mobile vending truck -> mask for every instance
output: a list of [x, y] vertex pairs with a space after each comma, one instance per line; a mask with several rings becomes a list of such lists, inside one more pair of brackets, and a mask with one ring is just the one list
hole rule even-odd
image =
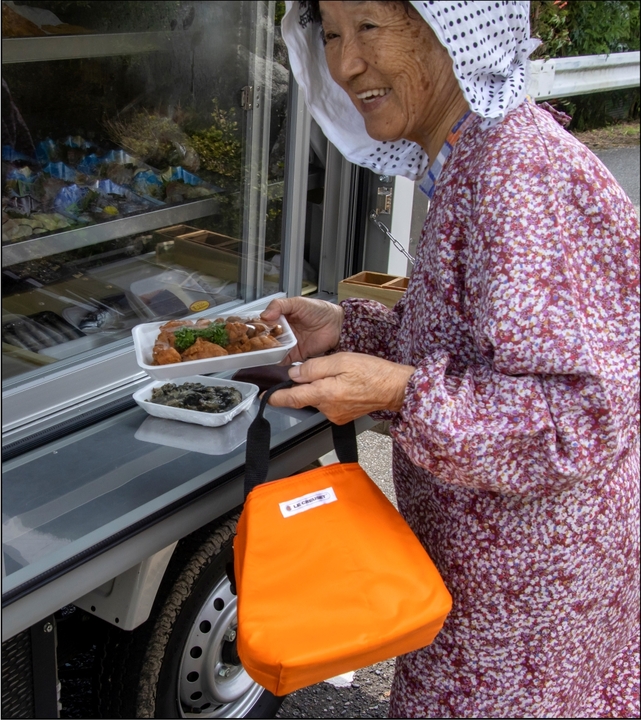
[[[257, 316], [273, 297], [302, 294], [332, 300], [350, 295], [374, 297], [392, 305], [405, 289], [408, 262], [369, 218], [372, 212], [409, 245], [414, 184], [370, 173], [346, 162], [312, 122], [290, 73], [279, 25], [285, 4], [265, 1], [3, 2], [2, 73], [2, 718], [59, 717], [62, 701], [60, 680], [68, 663], [89, 649], [94, 662], [93, 692], [102, 717], [270, 717], [281, 703], [247, 676], [235, 650], [236, 605], [227, 574], [234, 520], [243, 500], [244, 436], [256, 404], [224, 426], [212, 428], [149, 416], [132, 397], [151, 382], [136, 356], [131, 329], [143, 324], [188, 317]], [[272, 429], [270, 477], [282, 477], [300, 470], [332, 450], [330, 424], [318, 411], [267, 408]], [[213, 376], [229, 380], [231, 369]], [[359, 432], [372, 425], [364, 417]]]

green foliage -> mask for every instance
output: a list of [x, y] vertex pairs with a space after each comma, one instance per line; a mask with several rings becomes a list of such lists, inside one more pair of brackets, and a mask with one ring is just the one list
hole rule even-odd
[[[531, 35], [542, 40], [542, 44], [532, 55], [532, 59], [602, 54], [639, 50], [639, 19], [641, 3], [637, 0], [532, 0], [530, 7]], [[605, 92], [566, 98], [556, 103], [574, 118], [570, 128], [581, 131], [604, 126], [616, 121], [639, 118], [639, 89]]]
[[579, 55], [602, 54], [635, 50], [639, 50], [639, 0], [616, 0], [580, 1], [574, 0], [568, 3], [568, 24], [571, 41], [571, 51], [566, 55]]
[[80, 25], [101, 32], [129, 32], [159, 30], [163, 29], [170, 30], [173, 23], [180, 22], [189, 10], [189, 3], [178, 0], [166, 0], [162, 2], [149, 2], [149, 0], [112, 0], [100, 2], [93, 0], [29, 0], [25, 3], [21, 1], [17, 3], [50, 10], [63, 22]]
[[275, 14], [275, 26], [279, 26], [286, 11], [285, 1], [281, 0], [276, 1]]
[[227, 111], [219, 108], [218, 99], [213, 99], [214, 109], [211, 115], [211, 124], [207, 129], [193, 132], [189, 138], [199, 156], [202, 167], [222, 178], [231, 179], [238, 182], [240, 178], [242, 151], [242, 146], [239, 137], [238, 124], [235, 107]]
[[219, 323], [212, 323], [207, 327], [203, 328], [187, 327], [181, 328], [175, 332], [175, 347], [178, 352], [182, 353], [194, 344], [198, 338], [202, 338], [207, 341], [224, 347], [228, 345], [229, 341], [228, 334], [223, 324]]
[[531, 59], [546, 59], [563, 55], [564, 51], [571, 43], [567, 19], [568, 14], [567, 3], [563, 3], [563, 7], [558, 3], [551, 0], [532, 0], [530, 6], [531, 36], [541, 39], [542, 43], [532, 55]]
[[554, 104], [562, 105], [562, 109], [572, 117], [571, 130], [582, 131], [605, 127], [621, 121], [639, 119], [639, 88], [627, 90], [617, 90], [564, 98]]
[[542, 44], [532, 56], [534, 58], [544, 58], [599, 54], [639, 50], [639, 18], [640, 0], [532, 0], [530, 7], [531, 35], [542, 40]]

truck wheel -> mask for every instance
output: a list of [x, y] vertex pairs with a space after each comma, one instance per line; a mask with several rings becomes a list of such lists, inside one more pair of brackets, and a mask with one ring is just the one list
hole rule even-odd
[[245, 671], [238, 657], [235, 640], [237, 624], [236, 601], [226, 574], [226, 565], [232, 560], [232, 541], [238, 516], [234, 515], [212, 529], [191, 536], [178, 545], [164, 579], [149, 620], [130, 634], [115, 628], [107, 645], [101, 674], [100, 691], [102, 717], [171, 718], [272, 718], [283, 701], [253, 681]]

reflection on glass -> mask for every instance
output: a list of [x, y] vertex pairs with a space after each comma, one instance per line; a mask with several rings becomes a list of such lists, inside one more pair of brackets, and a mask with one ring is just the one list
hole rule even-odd
[[[18, 376], [129, 336], [131, 327], [137, 323], [184, 316], [253, 297], [247, 278], [259, 274], [252, 293], [266, 295], [279, 290], [281, 226], [288, 70], [278, 27], [273, 35], [274, 2], [108, 2], [3, 2], [2, 161], [2, 337], [3, 377]], [[263, 104], [270, 112], [258, 134], [252, 95], [267, 76], [272, 78]], [[248, 218], [248, 197], [260, 196], [261, 219]], [[255, 168], [256, 143], [265, 144], [266, 168]], [[257, 267], [248, 273], [248, 262]]]
[[259, 409], [257, 400], [249, 409], [243, 412], [226, 425], [214, 428], [191, 425], [174, 420], [151, 417], [147, 417], [136, 432], [134, 437], [138, 440], [164, 446], [211, 455], [225, 455], [232, 452], [246, 441], [247, 432]]

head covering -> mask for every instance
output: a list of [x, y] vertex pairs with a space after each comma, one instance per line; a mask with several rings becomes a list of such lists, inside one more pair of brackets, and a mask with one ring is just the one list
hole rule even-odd
[[[540, 42], [529, 37], [529, 1], [490, 2], [477, 0], [470, 2], [411, 2], [412, 6], [429, 25], [441, 43], [446, 47], [453, 62], [453, 70], [472, 112], [483, 118], [482, 127], [486, 128], [502, 120], [508, 112], [522, 103], [526, 97], [528, 81], [528, 57]], [[385, 175], [402, 175], [412, 180], [423, 178], [429, 163], [426, 153], [418, 144], [405, 140], [386, 142], [373, 140], [366, 132], [364, 120], [347, 95], [331, 77], [326, 61], [320, 25], [313, 22], [307, 3], [288, 0], [282, 24], [282, 34], [288, 48], [292, 71], [303, 92], [310, 112], [327, 137], [349, 161]]]

